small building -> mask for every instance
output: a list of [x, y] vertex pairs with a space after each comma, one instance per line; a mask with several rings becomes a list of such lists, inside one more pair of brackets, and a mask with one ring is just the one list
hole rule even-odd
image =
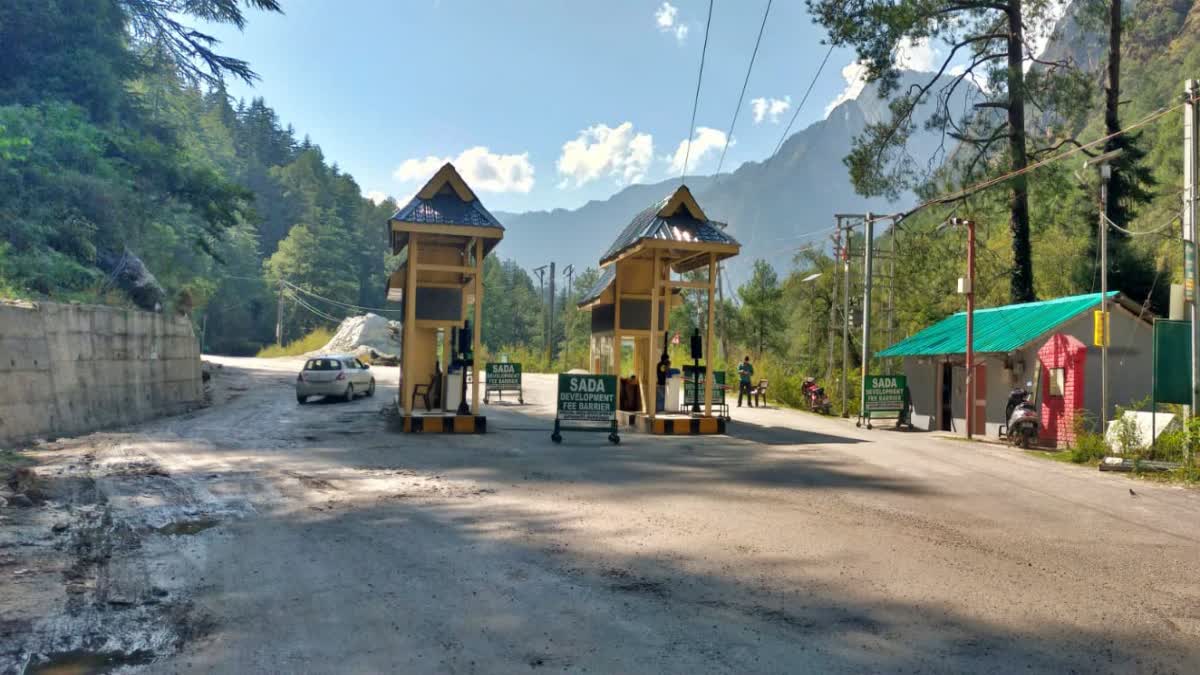
[[[664, 335], [669, 332], [670, 309], [676, 301], [679, 290], [685, 288], [701, 290], [707, 293], [709, 312], [703, 321], [705, 334], [703, 348], [706, 366], [713, 352], [713, 298], [719, 262], [740, 252], [740, 244], [724, 231], [726, 225], [709, 219], [686, 186], [680, 186], [671, 194], [635, 215], [600, 259], [601, 275], [596, 284], [585, 293], [578, 306], [591, 312], [591, 332], [590, 369], [593, 373], [628, 375], [620, 372], [622, 347], [627, 342], [632, 344], [634, 360], [633, 372], [640, 386], [641, 415], [648, 419], [649, 426], [655, 430], [656, 406], [656, 368]], [[711, 403], [714, 378], [705, 379], [705, 417], [711, 417]], [[701, 428], [716, 430], [724, 426], [712, 423]], [[699, 272], [689, 280], [682, 276], [692, 272]], [[640, 425], [639, 415], [630, 420]]]
[[[451, 164], [444, 164], [417, 194], [389, 219], [391, 250], [402, 262], [387, 279], [387, 299], [404, 303], [399, 404], [405, 431], [484, 431], [486, 423], [479, 411], [479, 377], [473, 377], [468, 394], [462, 392], [462, 373], [451, 375], [448, 368], [458, 350], [451, 340], [458, 330], [471, 326], [469, 345], [472, 355], [480, 352], [484, 259], [503, 237], [504, 228], [485, 207]], [[468, 401], [469, 414], [456, 414], [463, 400]]]
[[[1041, 413], [1043, 442], [1049, 445], [1067, 445], [1073, 440], [1074, 417], [1081, 409], [1098, 421], [1101, 407], [1101, 349], [1093, 344], [1093, 311], [1100, 310], [1101, 294], [1094, 293], [976, 310], [974, 316], [974, 347], [976, 359], [976, 409], [974, 433], [996, 436], [1005, 422], [1005, 409], [1011, 389], [1029, 385]], [[966, 313], [961, 311], [877, 353], [877, 359], [902, 359], [913, 406], [913, 425], [919, 429], [948, 431], [965, 435]], [[1152, 315], [1116, 292], [1110, 292], [1109, 391], [1109, 407], [1134, 403], [1148, 398], [1152, 390]]]

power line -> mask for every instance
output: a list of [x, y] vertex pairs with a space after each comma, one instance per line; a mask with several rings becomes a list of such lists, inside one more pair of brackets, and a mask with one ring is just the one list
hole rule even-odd
[[[713, 0], [709, 0], [709, 4], [698, 77], [694, 98], [693, 108], [686, 143], [685, 157], [681, 171], [681, 183], [682, 185], [686, 176], [688, 162], [690, 158], [690, 148], [695, 127], [695, 119], [697, 111], [703, 73], [712, 14]], [[725, 143], [728, 144], [728, 138]]]
[[748, 84], [765, 28], [773, 0], [768, 0], [760, 27], [739, 96], [729, 128], [715, 174], [714, 185], [720, 180], [720, 173], [732, 136]]
[[1105, 143], [1115, 137], [1131, 132], [1183, 107], [1186, 103], [1180, 103], [1173, 106], [1163, 108], [1122, 129], [1087, 143], [1078, 145], [1070, 149], [993, 178], [988, 179], [946, 195], [930, 199], [905, 212], [891, 215], [903, 219], [917, 212], [934, 205], [946, 204], [963, 199], [976, 193], [1025, 174], [1059, 160], [1069, 157]]
[[336, 318], [317, 309], [303, 300], [293, 292], [289, 292], [285, 295], [299, 306], [307, 310], [317, 316], [326, 320], [336, 323], [341, 323], [342, 319]]
[[809, 84], [804, 95], [794, 111], [793, 115], [784, 131], [771, 156], [768, 160], [768, 164], [780, 150], [800, 112], [810, 95], [817, 80], [821, 74], [833, 51], [835, 45], [831, 44], [827, 52]]
[[344, 308], [358, 310], [380, 312], [401, 312], [402, 310], [394, 308], [380, 308], [357, 305], [334, 300], [325, 297], [303, 288], [291, 282], [281, 278], [280, 282], [295, 290], [322, 301]]

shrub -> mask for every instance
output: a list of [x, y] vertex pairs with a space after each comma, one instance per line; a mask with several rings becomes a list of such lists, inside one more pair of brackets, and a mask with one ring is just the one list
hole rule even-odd
[[1096, 432], [1096, 421], [1089, 411], [1079, 410], [1075, 416], [1074, 429], [1075, 440], [1070, 450], [1070, 457], [1072, 462], [1083, 464], [1101, 460], [1109, 454], [1109, 449], [1102, 434]]
[[298, 356], [319, 350], [327, 344], [333, 337], [333, 333], [327, 328], [321, 327], [315, 329], [306, 335], [283, 346], [275, 345], [268, 346], [258, 351], [257, 358], [273, 358], [289, 356]]

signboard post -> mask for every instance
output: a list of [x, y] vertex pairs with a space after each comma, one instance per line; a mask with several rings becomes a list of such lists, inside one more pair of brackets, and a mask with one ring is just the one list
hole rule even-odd
[[490, 394], [494, 392], [503, 400], [503, 392], [517, 392], [519, 404], [524, 404], [522, 384], [522, 367], [520, 363], [512, 363], [503, 362], [486, 364], [486, 373], [484, 403], [488, 404]]
[[907, 425], [911, 428], [909, 417], [909, 397], [905, 375], [871, 375], [864, 378], [863, 406], [857, 426], [865, 422], [867, 429], [872, 428], [871, 418], [893, 418], [897, 420], [897, 426]]
[[[551, 440], [555, 443], [562, 443], [562, 430], [592, 432], [609, 432], [608, 440], [615, 445], [620, 442], [616, 419], [618, 388], [617, 378], [613, 375], [559, 374], [556, 414]], [[564, 426], [562, 422], [606, 423], [605, 426]]]

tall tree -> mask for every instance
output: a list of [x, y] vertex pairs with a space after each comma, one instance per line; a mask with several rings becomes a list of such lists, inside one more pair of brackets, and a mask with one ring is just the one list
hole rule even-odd
[[[1037, 77], [1026, 78], [1025, 65], [1036, 60], [1027, 48], [1026, 24], [1045, 28], [1052, 3], [1047, 0], [807, 0], [811, 12], [828, 31], [833, 45], [854, 47], [864, 68], [867, 81], [878, 82], [881, 97], [895, 93], [899, 80], [898, 51], [918, 46], [945, 45], [944, 56], [935, 73], [923, 84], [913, 86], [891, 101], [892, 119], [869, 125], [846, 160], [857, 190], [864, 195], [896, 194], [898, 190], [917, 187], [928, 178], [902, 150], [916, 126], [914, 115], [917, 106], [932, 100], [937, 107], [925, 126], [959, 142], [954, 158], [964, 182], [975, 177], [980, 170], [993, 171], [997, 156], [1004, 156], [1003, 171], [1023, 171], [1032, 157], [1051, 148], [1030, 148], [1025, 108], [1032, 103], [1043, 109], [1060, 100], [1069, 100], [1070, 90], [1052, 76], [1067, 73], [1066, 64], [1044, 64], [1047, 70]], [[1009, 179], [1008, 214], [1012, 239], [1011, 298], [1015, 303], [1034, 299], [1030, 222], [1029, 189], [1024, 175]], [[983, 85], [971, 94], [974, 105], [966, 113], [952, 109], [949, 102], [965, 80]]]
[[756, 353], [756, 357], [761, 357], [767, 349], [775, 346], [779, 338], [779, 334], [786, 326], [783, 304], [783, 290], [779, 285], [778, 277], [774, 269], [764, 260], [760, 259], [755, 261], [751, 279], [738, 288], [738, 293], [742, 301], [743, 320]]

